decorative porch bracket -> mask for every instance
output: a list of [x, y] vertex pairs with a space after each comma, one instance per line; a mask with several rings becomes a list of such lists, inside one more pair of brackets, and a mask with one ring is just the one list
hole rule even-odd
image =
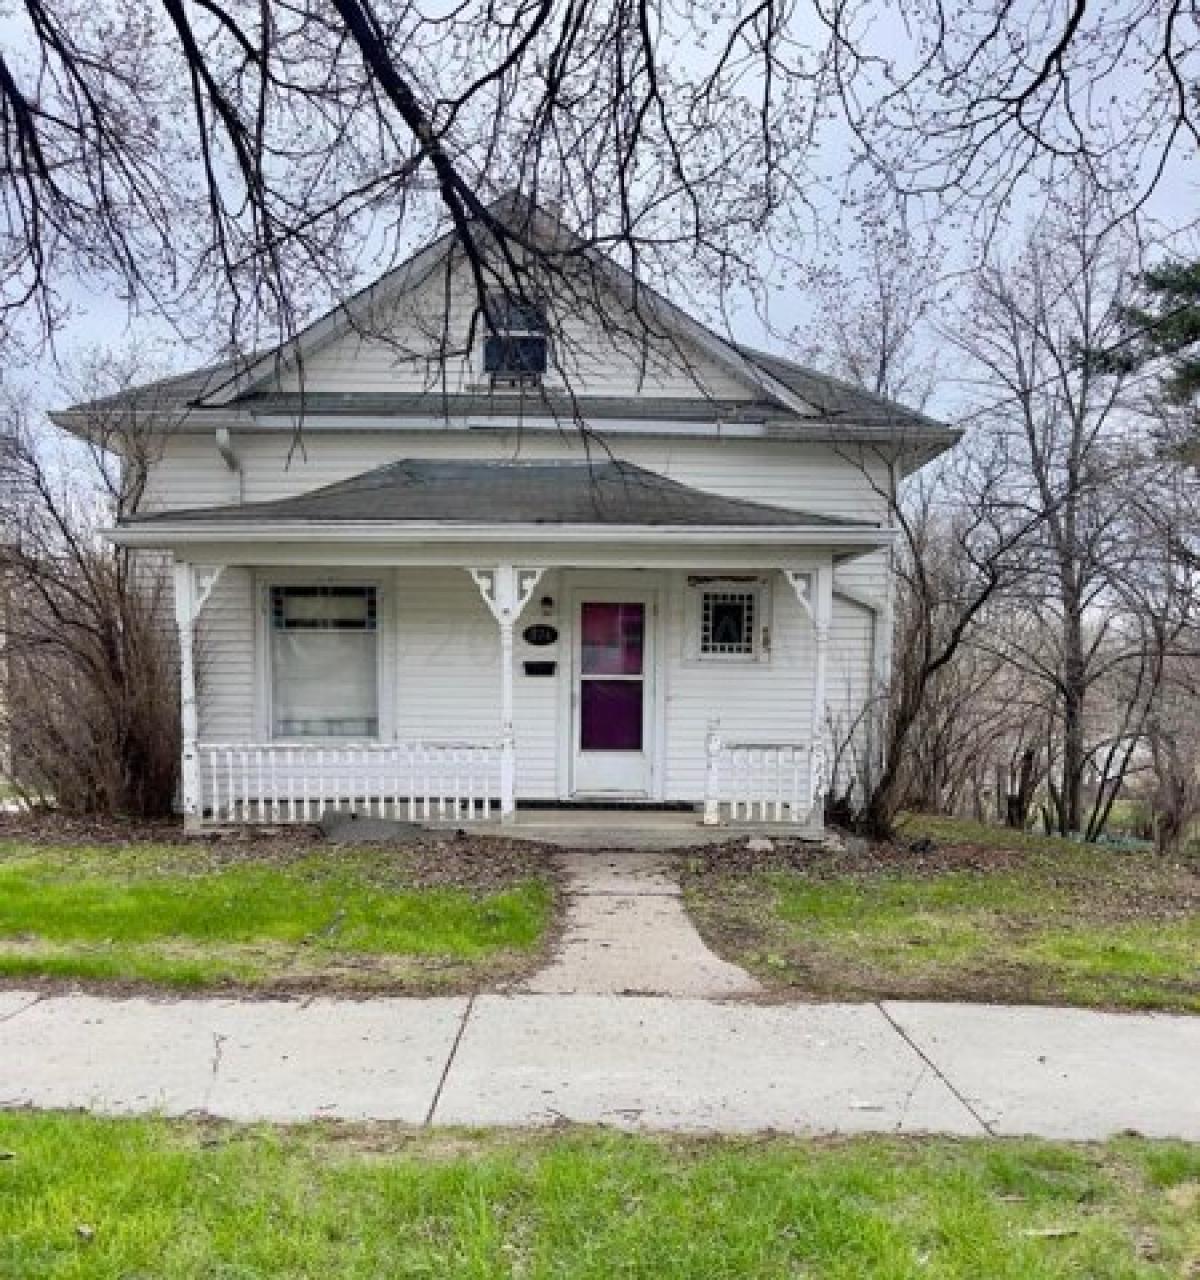
[[811, 731], [811, 795], [814, 812], [823, 799], [829, 784], [825, 718], [826, 712], [828, 653], [832, 618], [833, 578], [832, 564], [805, 571], [781, 570], [813, 626], [815, 646]]
[[501, 822], [511, 822], [515, 814], [514, 671], [513, 666], [515, 625], [545, 572], [544, 568], [522, 568], [507, 563], [490, 568], [467, 568], [484, 602], [499, 625], [501, 648], [501, 749], [500, 794]]
[[177, 561], [174, 566], [175, 613], [179, 644], [182, 757], [181, 764], [182, 797], [185, 829], [194, 829], [200, 821], [200, 782], [198, 748], [198, 713], [196, 689], [194, 641], [196, 621], [224, 572], [224, 565], [198, 566], [186, 561]]

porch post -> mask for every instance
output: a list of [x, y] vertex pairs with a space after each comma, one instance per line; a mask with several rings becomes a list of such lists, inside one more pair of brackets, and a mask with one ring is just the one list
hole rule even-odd
[[181, 769], [182, 796], [185, 831], [197, 830], [202, 820], [202, 802], [198, 747], [198, 713], [195, 670], [195, 622], [223, 574], [224, 565], [196, 566], [187, 561], [176, 561], [174, 568], [174, 594], [180, 665], [180, 700], [182, 748]]
[[706, 766], [704, 810], [702, 824], [706, 826], [715, 826], [720, 824], [720, 782], [719, 763], [722, 746], [718, 721], [709, 721], [706, 733]]
[[498, 566], [496, 586], [497, 616], [500, 630], [501, 694], [501, 763], [500, 780], [501, 822], [511, 822], [515, 814], [515, 731], [513, 655], [514, 651], [514, 610], [516, 603], [516, 572], [512, 565]]
[[831, 560], [810, 570], [782, 569], [784, 575], [792, 587], [798, 601], [813, 626], [814, 639], [813, 690], [810, 727], [810, 815], [816, 820], [821, 820], [824, 794], [828, 784], [828, 756], [825, 738], [828, 654], [832, 616], [833, 588], [833, 565]]
[[515, 815], [515, 777], [514, 676], [513, 665], [515, 625], [544, 571], [540, 569], [519, 568], [510, 563], [498, 565], [494, 568], [468, 568], [485, 603], [496, 620], [500, 631], [500, 710], [501, 716], [500, 811], [501, 822], [512, 822]]
[[825, 724], [826, 714], [828, 653], [832, 618], [833, 578], [832, 563], [815, 569], [813, 580], [813, 618], [815, 649], [811, 743], [811, 795], [813, 816], [819, 818], [818, 805], [823, 806], [824, 794], [829, 782]]
[[194, 650], [195, 592], [193, 568], [190, 562], [177, 561], [174, 566], [174, 586], [175, 612], [178, 635], [180, 670], [180, 698], [182, 749], [181, 772], [183, 811], [185, 830], [195, 830], [200, 824], [200, 784], [197, 748], [198, 728]]

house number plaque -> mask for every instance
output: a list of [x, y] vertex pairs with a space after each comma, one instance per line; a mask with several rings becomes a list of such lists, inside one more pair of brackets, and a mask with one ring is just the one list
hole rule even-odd
[[554, 644], [558, 639], [558, 632], [556, 628], [547, 624], [532, 624], [524, 629], [523, 634], [524, 641], [531, 646], [542, 647]]

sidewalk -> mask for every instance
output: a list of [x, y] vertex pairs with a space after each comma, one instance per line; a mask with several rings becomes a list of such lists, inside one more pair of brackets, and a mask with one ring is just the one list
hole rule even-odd
[[563, 935], [550, 963], [521, 986], [524, 992], [572, 995], [662, 995], [716, 999], [759, 994], [762, 987], [750, 974], [718, 957], [706, 945], [683, 907], [682, 890], [666, 854], [651, 852], [571, 852], [558, 854], [566, 885], [567, 909]]
[[675, 998], [528, 994], [466, 998], [310, 1002], [114, 999], [0, 991], [0, 1105], [180, 1114], [200, 1111], [230, 1118], [294, 1121], [317, 1117], [396, 1120], [416, 1125], [542, 1125], [565, 1120], [655, 1130], [816, 1133], [882, 1131], [1101, 1138], [1124, 1131], [1200, 1140], [1200, 1018], [1108, 1014], [1076, 1010], [897, 1003], [850, 1005], [760, 1005]]

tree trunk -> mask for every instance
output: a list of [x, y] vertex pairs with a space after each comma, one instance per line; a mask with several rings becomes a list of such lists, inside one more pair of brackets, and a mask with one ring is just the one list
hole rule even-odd
[[1069, 586], [1063, 593], [1064, 612], [1062, 642], [1063, 646], [1062, 679], [1063, 714], [1062, 763], [1062, 787], [1059, 806], [1059, 835], [1068, 836], [1083, 829], [1083, 787], [1085, 764], [1085, 733], [1084, 710], [1087, 680], [1081, 611], [1076, 593]]

